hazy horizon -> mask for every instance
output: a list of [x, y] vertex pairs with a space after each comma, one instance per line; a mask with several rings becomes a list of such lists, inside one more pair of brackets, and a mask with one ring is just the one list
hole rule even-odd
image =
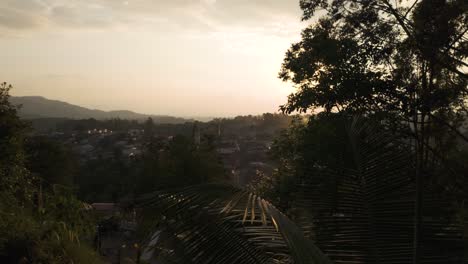
[[216, 116], [225, 117], [278, 111], [279, 105], [285, 103], [292, 87], [277, 78], [284, 54], [291, 44], [299, 39], [302, 26], [298, 1], [282, 0], [275, 1], [261, 0], [205, 0], [191, 1], [187, 0], [165, 1], [137, 0], [118, 1], [98, 0], [64, 1], [56, 0], [8, 0], [0, 3], [0, 34], [1, 80], [13, 84], [12, 96], [41, 96], [99, 110], [129, 110], [140, 113], [182, 116]]
[[126, 111], [135, 112], [133, 113], [151, 116], [168, 116], [172, 117], [190, 119], [194, 119], [200, 121], [207, 121], [212, 120], [218, 118], [228, 118], [226, 119], [234, 118], [238, 116], [259, 116], [265, 114], [270, 114], [268, 113], [275, 114], [275, 113], [282, 114], [279, 111], [250, 114], [249, 113], [245, 114], [221, 115], [177, 115], [169, 113], [152, 113], [140, 112], [129, 109], [118, 108], [114, 109], [106, 109], [108, 110], [98, 108], [88, 107], [70, 102], [65, 101], [58, 99], [49, 98], [39, 95], [10, 95], [14, 98], [18, 98], [39, 97], [48, 100], [53, 101], [57, 101], [63, 103], [69, 104], [74, 106], [83, 107], [92, 110], [111, 112]]

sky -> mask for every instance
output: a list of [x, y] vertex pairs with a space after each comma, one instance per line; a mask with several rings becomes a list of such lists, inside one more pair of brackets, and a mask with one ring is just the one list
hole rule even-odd
[[301, 13], [298, 0], [0, 0], [0, 80], [13, 84], [12, 95], [21, 96], [38, 95], [91, 108], [106, 110], [124, 109], [149, 114], [167, 114], [179, 116], [229, 116], [275, 112], [293, 90], [292, 85], [278, 80], [278, 73], [285, 53], [292, 43], [298, 41], [304, 25], [300, 20]]

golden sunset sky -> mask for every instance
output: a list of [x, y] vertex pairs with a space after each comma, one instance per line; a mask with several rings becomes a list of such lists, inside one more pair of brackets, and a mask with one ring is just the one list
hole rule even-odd
[[242, 114], [256, 114], [278, 111], [278, 106], [286, 102], [287, 95], [293, 91], [291, 84], [284, 83], [277, 78], [285, 52], [292, 43], [300, 39], [300, 32], [304, 25], [300, 20], [299, 1], [293, 0], [0, 0], [0, 81], [5, 81], [15, 86], [11, 93], [18, 96], [38, 95], [87, 107], [108, 110], [126, 109], [143, 113], [185, 116], [232, 116]]

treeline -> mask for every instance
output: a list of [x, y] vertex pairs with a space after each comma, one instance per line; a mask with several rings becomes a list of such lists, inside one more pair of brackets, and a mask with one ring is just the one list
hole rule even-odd
[[208, 122], [189, 122], [178, 124], [173, 124], [157, 123], [151, 117], [143, 121], [120, 119], [110, 119], [106, 120], [88, 119], [75, 120], [67, 119], [35, 119], [29, 120], [37, 132], [45, 133], [46, 132], [54, 132], [73, 133], [71, 132], [85, 133], [94, 129], [101, 130], [107, 129], [117, 132], [126, 132], [133, 129], [138, 130], [151, 129], [157, 134], [163, 136], [168, 136], [180, 134], [189, 135], [192, 131], [194, 123], [197, 123], [202, 132], [207, 134], [216, 135], [219, 133], [226, 135], [247, 135], [255, 132], [261, 134], [271, 134], [276, 133], [287, 127], [292, 118], [288, 115], [280, 114], [264, 113], [266, 114], [255, 116], [251, 115], [245, 116], [239, 116], [232, 118], [218, 118]]

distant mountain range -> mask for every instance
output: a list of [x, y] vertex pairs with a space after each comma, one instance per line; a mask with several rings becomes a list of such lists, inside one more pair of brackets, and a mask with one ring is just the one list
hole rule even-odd
[[60, 118], [73, 119], [85, 119], [92, 118], [102, 120], [115, 118], [135, 120], [143, 120], [152, 117], [155, 123], [182, 123], [192, 121], [194, 119], [188, 119], [162, 115], [150, 115], [137, 113], [125, 110], [109, 111], [105, 111], [86, 108], [60, 101], [54, 100], [50, 100], [46, 98], [38, 96], [13, 97], [10, 98], [10, 102], [15, 105], [21, 105], [18, 112], [20, 117], [24, 119]]

